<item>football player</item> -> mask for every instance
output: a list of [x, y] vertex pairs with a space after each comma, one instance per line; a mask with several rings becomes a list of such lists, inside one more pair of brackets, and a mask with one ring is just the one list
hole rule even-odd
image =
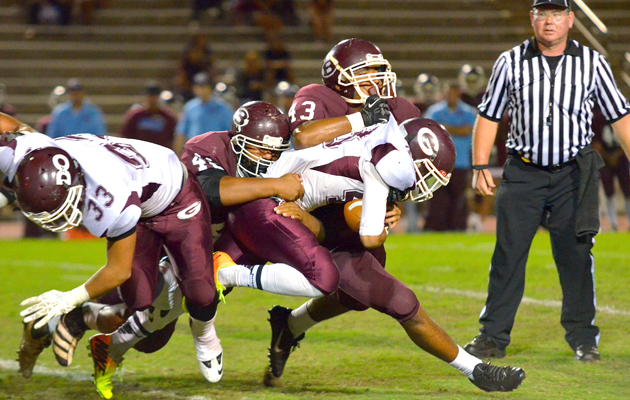
[[378, 123], [387, 122], [390, 112], [398, 122], [420, 116], [419, 110], [409, 101], [396, 95], [396, 74], [391, 70], [391, 66], [378, 47], [367, 40], [352, 38], [341, 41], [330, 50], [323, 60], [322, 73], [323, 84], [312, 84], [305, 86], [298, 91], [288, 114], [293, 135], [292, 140], [294, 147], [298, 149], [309, 147], [331, 140], [338, 136]]
[[[319, 322], [342, 314], [350, 310], [364, 310], [371, 307], [395, 318], [416, 345], [461, 371], [478, 387], [487, 391], [511, 391], [520, 385], [526, 374], [519, 368], [491, 366], [472, 356], [459, 347], [423, 310], [413, 291], [384, 270], [385, 255], [383, 245], [389, 231], [383, 225], [387, 201], [410, 198], [415, 201], [422, 201], [431, 197], [434, 191], [447, 184], [455, 159], [454, 145], [448, 133], [434, 121], [416, 118], [406, 121], [398, 127], [392, 117], [389, 123], [351, 133], [310, 149], [286, 153], [270, 168], [269, 175], [291, 171], [301, 173], [306, 195], [297, 202], [303, 210], [310, 210], [334, 201], [345, 202], [353, 191], [364, 198], [359, 235], [345, 232], [343, 218], [334, 208], [322, 207], [314, 211], [323, 223], [325, 231], [325, 241], [340, 269], [341, 281], [338, 290], [331, 295], [310, 300], [294, 311], [277, 305], [270, 310], [272, 337], [269, 355], [270, 365], [265, 375], [265, 384], [272, 387], [281, 376], [290, 353], [304, 337], [305, 331]], [[238, 216], [253, 202], [235, 211], [230, 223], [246, 223], [246, 216]], [[292, 214], [280, 205], [276, 211]], [[398, 137], [401, 131], [407, 136]]]
[[[311, 284], [300, 272], [286, 264], [277, 263], [263, 266], [267, 260], [247, 254], [241, 254], [238, 245], [223, 232], [226, 213], [231, 207], [260, 198], [275, 197], [293, 201], [302, 196], [303, 190], [299, 176], [289, 173], [277, 178], [258, 179], [278, 157], [281, 152], [289, 148], [289, 126], [285, 115], [275, 105], [259, 101], [244, 104], [234, 115], [230, 131], [210, 132], [193, 138], [186, 144], [182, 160], [189, 170], [195, 173], [210, 207], [213, 235], [215, 240], [223, 231], [222, 250], [230, 252], [237, 261], [249, 264], [261, 264], [250, 268], [229, 261], [229, 265], [223, 273], [236, 278], [244, 274], [243, 283], [229, 286], [247, 286], [285, 295], [315, 297], [330, 293], [335, 289], [339, 278], [335, 264], [322, 264], [334, 268], [327, 281], [319, 278]], [[148, 311], [136, 312], [110, 335], [97, 335], [91, 338], [92, 351], [95, 359], [104, 358], [103, 363], [110, 366], [108, 375], [95, 376], [97, 387], [111, 387], [111, 378], [115, 369], [128, 349], [135, 347], [141, 342], [145, 352], [154, 352], [165, 345], [172, 333], [175, 321], [183, 312], [176, 302], [170, 302], [170, 309], [160, 308], [154, 303]], [[65, 315], [55, 332], [54, 343], [55, 356], [71, 362], [72, 354], [78, 341], [88, 327], [120, 325], [123, 321], [102, 304], [91, 304], [81, 312]], [[222, 368], [221, 356], [207, 365], [199, 358], [200, 368], [208, 381], [215, 382], [221, 378]], [[212, 341], [211, 332], [207, 335], [208, 343], [217, 346], [219, 342], [215, 335]], [[307, 229], [297, 221], [289, 221], [298, 231]], [[168, 266], [173, 260], [162, 260], [162, 266]], [[215, 265], [223, 265], [219, 259]], [[113, 330], [99, 329], [107, 333]], [[144, 340], [150, 333], [152, 338]]]
[[[68, 292], [52, 291], [24, 300], [20, 305], [29, 307], [21, 312], [28, 330], [41, 328], [52, 318], [67, 313], [92, 298], [97, 298], [117, 288], [127, 306], [137, 311], [151, 306], [158, 282], [158, 263], [163, 247], [178, 269], [179, 283], [191, 316], [191, 329], [200, 361], [211, 362], [223, 353], [219, 347], [206, 352], [206, 338], [214, 329], [213, 325], [218, 301], [212, 259], [212, 234], [210, 224], [210, 212], [196, 176], [190, 174], [171, 150], [146, 142], [82, 134], [53, 139], [39, 133], [31, 132], [7, 142], [0, 140], [0, 168], [13, 188], [22, 211], [27, 218], [44, 228], [56, 232], [66, 231], [82, 223], [94, 236], [107, 238], [107, 262], [87, 282]], [[108, 365], [97, 365], [96, 375], [107, 373]], [[111, 396], [111, 388], [97, 388], [103, 397]]]

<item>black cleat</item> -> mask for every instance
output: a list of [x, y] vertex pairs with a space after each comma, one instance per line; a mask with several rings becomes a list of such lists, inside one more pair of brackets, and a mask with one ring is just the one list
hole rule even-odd
[[595, 345], [579, 345], [575, 351], [575, 360], [585, 362], [589, 362], [600, 361], [601, 359], [600, 353]]
[[83, 320], [83, 312], [80, 306], [61, 317], [53, 336], [53, 350], [57, 361], [61, 366], [66, 367], [72, 363], [75, 350], [79, 341], [88, 329]]
[[500, 349], [494, 341], [488, 336], [484, 334], [480, 334], [464, 347], [464, 350], [473, 355], [479, 358], [504, 358], [506, 354], [505, 349]]
[[19, 370], [24, 378], [30, 378], [38, 357], [45, 348], [49, 347], [52, 341], [52, 334], [49, 333], [47, 324], [40, 328], [35, 330], [33, 327], [37, 321], [32, 321], [24, 325], [23, 335], [18, 354]]
[[273, 378], [281, 378], [285, 365], [292, 351], [299, 346], [299, 342], [305, 337], [304, 333], [295, 339], [288, 326], [288, 318], [293, 310], [277, 305], [268, 311], [270, 315], [269, 320], [272, 332], [271, 345], [268, 356], [270, 360], [269, 370]]
[[507, 366], [503, 367], [493, 365], [485, 363], [481, 363], [476, 365], [473, 371], [473, 379], [470, 379], [471, 382], [481, 389], [487, 392], [492, 392], [497, 391], [504, 392], [508, 392], [512, 391], [518, 387], [526, 377], [525, 371], [520, 368]]

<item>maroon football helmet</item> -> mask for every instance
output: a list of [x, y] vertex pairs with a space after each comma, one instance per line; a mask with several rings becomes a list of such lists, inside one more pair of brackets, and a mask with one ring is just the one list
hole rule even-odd
[[[369, 41], [355, 38], [351, 38], [340, 42], [332, 48], [323, 60], [322, 75], [324, 84], [342, 96], [346, 102], [353, 104], [363, 104], [370, 94], [377, 94], [380, 98], [387, 99], [396, 97], [396, 74], [391, 71], [391, 65], [383, 56], [379, 48]], [[375, 91], [366, 95], [359, 87], [367, 83], [371, 84]], [[375, 68], [379, 71], [375, 73], [363, 74], [360, 70], [368, 67]], [[355, 99], [355, 94], [359, 94], [359, 99]]]
[[433, 120], [424, 118], [413, 118], [400, 123], [400, 129], [406, 137], [414, 163], [418, 180], [415, 188], [410, 193], [411, 201], [420, 202], [430, 199], [435, 191], [448, 184], [456, 159], [456, 153], [455, 146], [451, 137], [444, 127]]
[[66, 151], [55, 147], [47, 147], [28, 152], [19, 165], [13, 183], [17, 198], [23, 213], [27, 218], [43, 228], [55, 232], [62, 232], [79, 225], [82, 219], [82, 213], [79, 208], [84, 186], [83, 177], [78, 164]]
[[[273, 164], [281, 152], [290, 148], [290, 133], [289, 122], [286, 116], [275, 105], [262, 101], [252, 101], [241, 106], [234, 114], [230, 130], [232, 137], [231, 146], [237, 157], [237, 174], [241, 177], [254, 177], [259, 176], [265, 172], [269, 166]], [[259, 150], [272, 152], [272, 159], [266, 159], [257, 154], [251, 152]]]

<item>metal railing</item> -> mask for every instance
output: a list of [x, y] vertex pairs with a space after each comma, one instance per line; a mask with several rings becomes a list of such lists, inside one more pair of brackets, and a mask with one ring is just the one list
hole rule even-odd
[[[573, 0], [573, 3], [578, 6], [595, 27], [599, 30], [604, 37], [608, 37], [608, 29], [604, 23], [597, 16], [583, 0]], [[602, 54], [608, 57], [608, 52], [599, 40], [595, 36], [579, 19], [575, 18], [574, 23], [577, 28], [582, 34], [591, 44], [594, 48]]]

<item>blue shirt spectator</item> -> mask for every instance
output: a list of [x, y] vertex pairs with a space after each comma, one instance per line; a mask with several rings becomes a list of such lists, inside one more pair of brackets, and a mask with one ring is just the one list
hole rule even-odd
[[216, 98], [212, 98], [205, 102], [200, 98], [197, 97], [187, 102], [183, 109], [182, 114], [177, 126], [176, 131], [188, 140], [198, 135], [211, 131], [224, 131], [229, 130], [231, 124], [233, 112], [229, 106], [223, 100]]
[[75, 79], [70, 79], [67, 85], [69, 100], [55, 107], [52, 112], [51, 116], [51, 120], [46, 133], [53, 138], [56, 138], [81, 133], [89, 133], [97, 135], [106, 135], [106, 130], [102, 113], [99, 107], [87, 101], [84, 101], [83, 87], [79, 81]]
[[186, 141], [201, 134], [211, 131], [226, 131], [230, 129], [232, 119], [233, 111], [229, 105], [221, 99], [213, 96], [212, 80], [207, 73], [199, 73], [194, 77], [193, 84], [193, 91], [196, 97], [188, 101], [184, 106], [177, 126], [174, 147], [175, 152], [180, 155]]
[[[429, 107], [423, 116], [432, 119], [445, 126], [451, 135], [457, 152], [457, 156], [455, 164], [455, 168], [464, 169], [471, 169], [472, 128], [474, 124], [476, 116], [476, 109], [460, 100], [458, 96], [456, 100], [449, 102], [449, 90], [446, 94], [447, 98]], [[453, 90], [453, 96], [458, 95], [457, 88]]]

